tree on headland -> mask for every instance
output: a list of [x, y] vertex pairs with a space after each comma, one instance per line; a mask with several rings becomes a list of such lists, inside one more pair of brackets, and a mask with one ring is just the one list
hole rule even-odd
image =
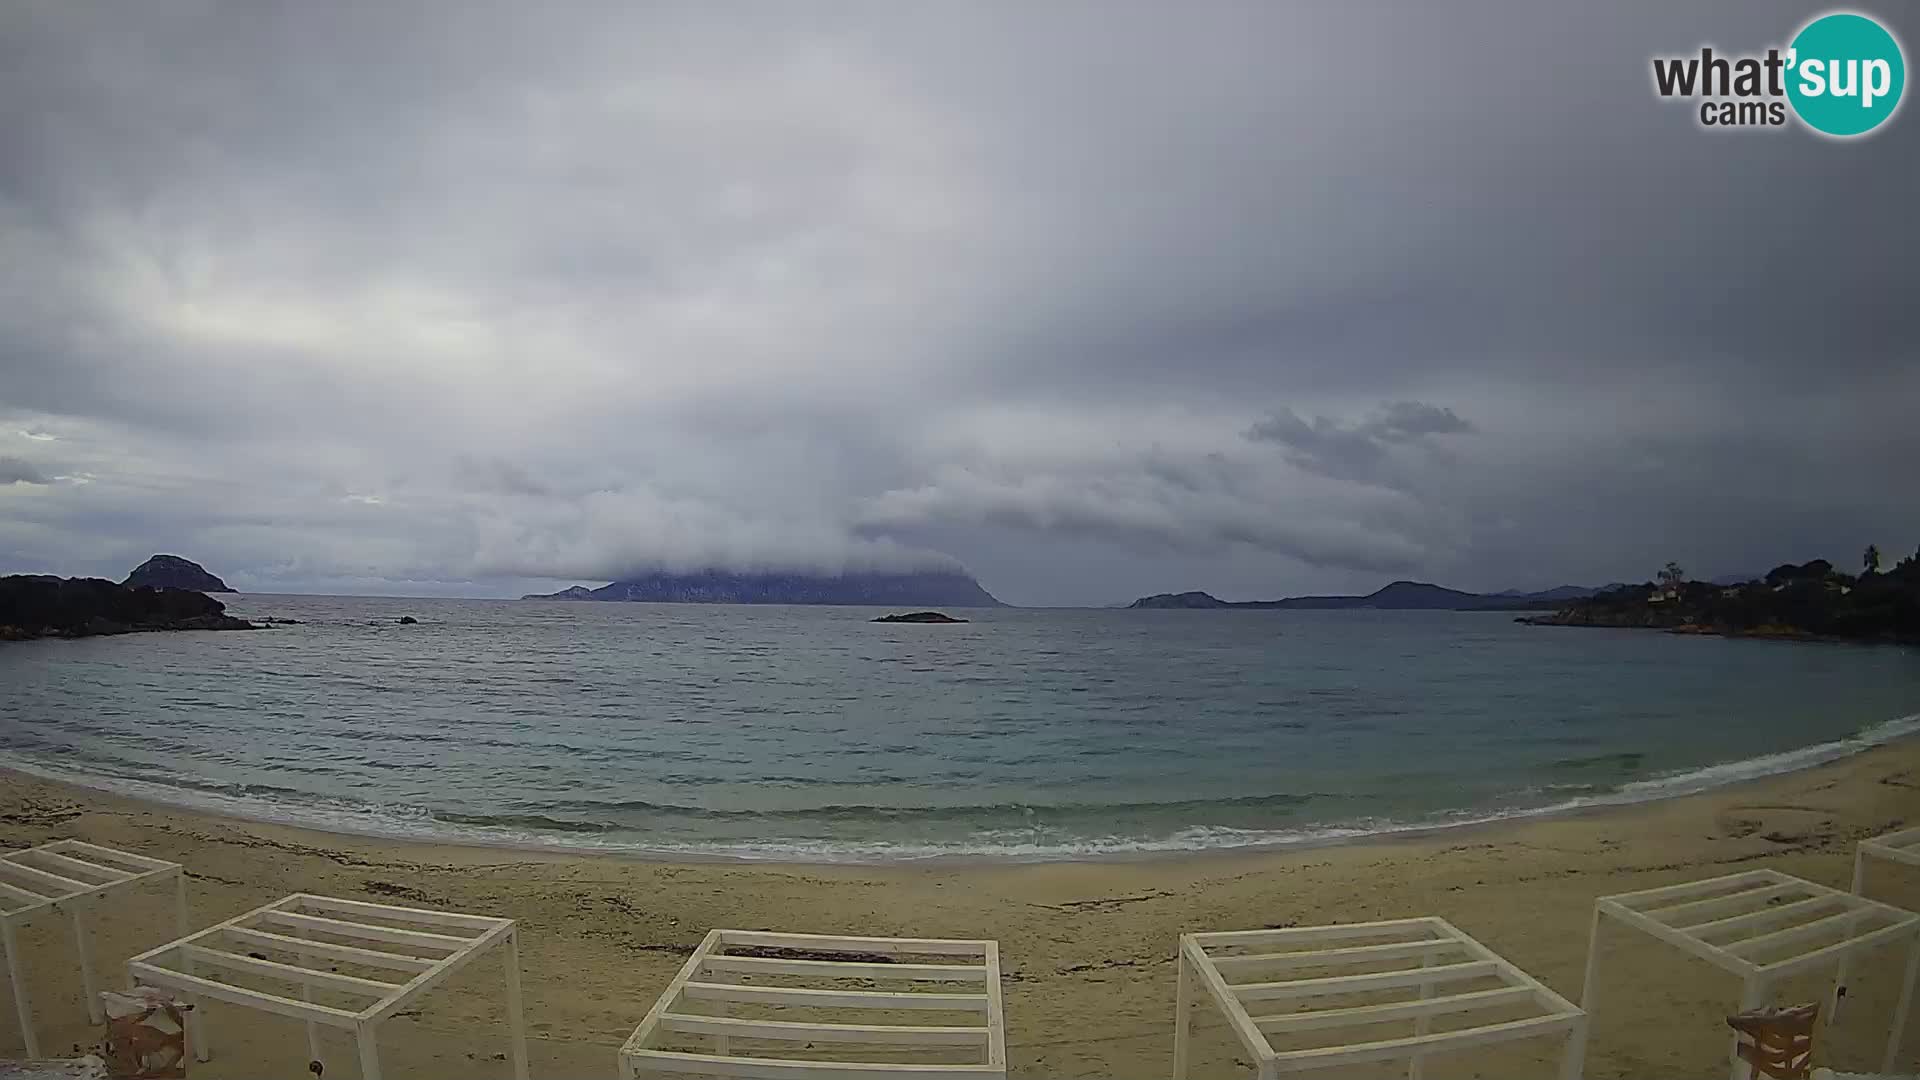
[[1689, 579], [1678, 563], [1668, 562], [1648, 584], [1608, 590], [1575, 601], [1552, 615], [1522, 620], [1555, 625], [1662, 628], [1673, 632], [1887, 641], [1920, 645], [1920, 550], [1884, 571], [1878, 547], [1866, 547], [1862, 554], [1865, 572], [1858, 577], [1838, 570], [1824, 558], [1776, 566], [1765, 575], [1765, 581], [1726, 587]]
[[1831, 563], [1823, 559], [1815, 559], [1803, 564], [1782, 564], [1767, 573], [1765, 580], [1768, 585], [1777, 586], [1806, 581], [1819, 582], [1826, 581], [1833, 571]]

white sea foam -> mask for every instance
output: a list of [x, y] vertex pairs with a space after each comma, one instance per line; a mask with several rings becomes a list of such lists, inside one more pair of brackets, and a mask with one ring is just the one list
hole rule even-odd
[[1920, 713], [1874, 724], [1846, 738], [1626, 783], [1614, 790], [1525, 808], [1453, 811], [1418, 820], [1364, 819], [1268, 831], [1192, 823], [1159, 836], [1120, 835], [1061, 837], [1037, 830], [1009, 829], [981, 831], [955, 842], [929, 843], [806, 839], [731, 841], [646, 842], [629, 836], [549, 833], [532, 829], [448, 823], [417, 807], [375, 805], [316, 797], [292, 799], [185, 788], [133, 777], [82, 772], [0, 752], [0, 764], [41, 777], [232, 816], [334, 832], [393, 838], [683, 858], [821, 862], [880, 862], [945, 858], [1010, 861], [1053, 861], [1318, 845], [1575, 811], [1592, 807], [1635, 803], [1696, 793], [1731, 784], [1815, 766], [1920, 733]]

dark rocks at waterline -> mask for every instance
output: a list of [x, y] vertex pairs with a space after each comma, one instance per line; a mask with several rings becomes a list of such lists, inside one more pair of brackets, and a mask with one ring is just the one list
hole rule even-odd
[[402, 616], [397, 620], [400, 625], [417, 625], [419, 620], [412, 616]]
[[160, 589], [183, 589], [206, 593], [221, 592], [235, 592], [219, 578], [192, 561], [174, 555], [156, 554], [134, 570], [122, 584], [129, 587], [145, 586]]
[[907, 613], [882, 616], [869, 621], [877, 623], [953, 624], [965, 623], [969, 620], [952, 617], [940, 612], [930, 611]]
[[0, 576], [0, 640], [28, 640], [44, 637], [71, 638], [166, 630], [223, 630], [260, 629], [255, 624], [225, 614], [225, 606], [200, 592], [173, 588], [129, 587], [101, 579], [66, 579], [37, 576]]

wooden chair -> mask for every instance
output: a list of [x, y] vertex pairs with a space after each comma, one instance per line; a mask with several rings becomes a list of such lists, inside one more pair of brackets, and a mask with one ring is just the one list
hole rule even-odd
[[1760, 1009], [1728, 1017], [1727, 1022], [1736, 1032], [1739, 1039], [1737, 1055], [1752, 1066], [1755, 1076], [1785, 1080], [1807, 1080], [1811, 1075], [1811, 1056], [1814, 1028], [1818, 1012], [1817, 1003], [1795, 1006]]

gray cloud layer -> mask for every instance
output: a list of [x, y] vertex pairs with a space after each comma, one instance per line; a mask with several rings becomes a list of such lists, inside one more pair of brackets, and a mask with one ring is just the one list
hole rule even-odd
[[9, 457], [0, 457], [0, 485], [19, 484], [46, 485], [48, 481], [46, 475], [33, 463], [19, 458]]
[[[1709, 572], [1920, 543], [1910, 464], [1920, 450], [1920, 305], [1913, 304], [1915, 117], [1863, 143], [1831, 143], [1797, 132], [1706, 133], [1647, 86], [1651, 54], [1778, 45], [1807, 14], [1795, 5], [1256, 4], [850, 5], [798, 8], [600, 5], [232, 5], [23, 4], [0, 10], [0, 561], [6, 569], [118, 575], [155, 550], [189, 553], [242, 588], [512, 593], [539, 579], [603, 580], [638, 566], [886, 566], [962, 562], [1016, 603], [1101, 603], [1194, 586], [1238, 597], [1373, 586], [1390, 574], [1483, 588], [1643, 577], [1668, 557]], [[1908, 9], [1869, 8], [1915, 41]]]

